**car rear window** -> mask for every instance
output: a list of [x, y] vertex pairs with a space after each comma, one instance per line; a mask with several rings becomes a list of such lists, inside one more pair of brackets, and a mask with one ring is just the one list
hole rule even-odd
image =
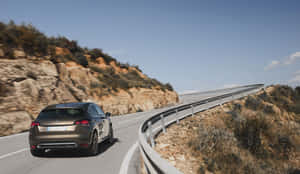
[[69, 108], [71, 109], [67, 108], [69, 109], [57, 109], [45, 110], [40, 113], [38, 117], [39, 119], [42, 118], [64, 118], [69, 117], [74, 118], [81, 117], [83, 116], [83, 112], [82, 109], [77, 109]]

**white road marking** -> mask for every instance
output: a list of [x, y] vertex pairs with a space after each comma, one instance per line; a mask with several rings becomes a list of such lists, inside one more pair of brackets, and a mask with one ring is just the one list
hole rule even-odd
[[133, 145], [131, 147], [125, 156], [121, 165], [120, 169], [119, 174], [127, 174], [128, 172], [129, 165], [133, 155], [135, 151], [138, 147], [138, 141]]
[[13, 152], [0, 156], [0, 160], [10, 156], [14, 155], [18, 153], [20, 153], [24, 151], [29, 150], [29, 148], [24, 148], [22, 149], [21, 149], [17, 151]]

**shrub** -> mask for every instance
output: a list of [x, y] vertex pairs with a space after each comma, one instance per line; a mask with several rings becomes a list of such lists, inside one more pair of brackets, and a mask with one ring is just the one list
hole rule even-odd
[[101, 83], [97, 82], [91, 82], [90, 86], [92, 89], [95, 88], [102, 88], [103, 86]]
[[138, 71], [142, 72], [142, 71], [139, 67], [138, 65], [134, 65], [132, 66], [138, 70]]
[[166, 89], [170, 91], [174, 91], [174, 90], [171, 84], [170, 83], [166, 83], [165, 85]]
[[254, 110], [258, 110], [260, 108], [261, 104], [261, 100], [258, 98], [256, 98], [252, 96], [248, 96], [246, 99], [245, 103], [246, 107], [247, 107]]
[[[12, 20], [7, 24], [0, 22], [0, 43], [4, 45], [0, 47], [4, 50], [5, 55], [10, 58], [14, 58], [13, 49], [23, 49], [27, 56], [32, 56], [45, 57], [50, 55], [50, 60], [54, 63], [64, 63], [68, 61], [74, 61], [79, 64], [85, 67], [89, 67], [89, 61], [94, 61], [99, 57], [103, 58], [106, 64], [108, 64], [114, 60], [119, 67], [128, 69], [129, 71], [127, 74], [122, 74], [118, 76], [113, 75], [115, 74], [114, 69], [108, 69], [102, 70], [99, 68], [94, 67], [90, 67], [92, 71], [100, 73], [99, 78], [106, 86], [112, 85], [113, 89], [122, 88], [122, 89], [135, 88], [151, 88], [155, 86], [159, 86], [163, 90], [167, 89], [172, 91], [173, 87], [169, 83], [163, 84], [156, 79], [146, 78], [142, 78], [137, 71], [143, 72], [137, 65], [132, 65], [138, 71], [129, 70], [130, 64], [126, 63], [124, 64], [117, 61], [111, 56], [105, 53], [100, 49], [97, 48], [93, 49], [83, 48], [78, 45], [77, 41], [69, 39], [63, 36], [53, 37], [48, 37], [30, 24], [26, 24], [16, 25]], [[65, 55], [56, 55], [56, 47], [64, 48], [69, 50], [71, 54]], [[91, 59], [89, 60], [85, 56], [86, 54], [90, 55]]]
[[74, 56], [75, 56], [75, 61], [79, 64], [85, 67], [88, 67], [88, 62], [86, 58], [83, 54], [84, 53], [78, 52], [76, 52]]
[[258, 157], [263, 158], [268, 157], [268, 152], [263, 148], [261, 138], [262, 134], [268, 134], [265, 132], [268, 132], [269, 128], [268, 123], [266, 119], [266, 115], [261, 111], [256, 112], [256, 113], [245, 111], [241, 112], [242, 109], [236, 109], [237, 107], [233, 106], [234, 109], [230, 112], [227, 112], [233, 117], [225, 117], [224, 122], [229, 129], [233, 130], [234, 134], [234, 135], [242, 147], [250, 151], [250, 152]]
[[118, 63], [118, 64], [120, 67], [121, 68], [129, 69], [129, 65], [130, 66], [128, 63], [122, 64], [124, 63]]
[[103, 53], [101, 49], [95, 49], [97, 48], [90, 50], [88, 53], [91, 57], [92, 60], [96, 60], [98, 57], [102, 57]]

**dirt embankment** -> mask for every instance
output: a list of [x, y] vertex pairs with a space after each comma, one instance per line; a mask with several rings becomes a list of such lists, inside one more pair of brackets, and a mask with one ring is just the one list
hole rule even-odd
[[166, 134], [160, 134], [156, 140], [157, 144], [156, 149], [161, 155], [164, 158], [184, 173], [189, 174], [195, 173], [204, 174], [238, 173], [263, 174], [284, 174], [282, 173], [293, 174], [300, 173], [300, 88], [293, 89], [286, 86], [272, 86], [253, 95], [225, 104], [221, 107], [214, 108], [185, 119], [178, 124], [175, 124], [169, 127]]

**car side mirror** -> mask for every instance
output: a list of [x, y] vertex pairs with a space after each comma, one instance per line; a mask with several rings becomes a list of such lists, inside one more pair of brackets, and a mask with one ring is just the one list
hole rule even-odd
[[106, 117], [110, 117], [111, 115], [111, 113], [109, 112], [107, 112], [105, 113]]

